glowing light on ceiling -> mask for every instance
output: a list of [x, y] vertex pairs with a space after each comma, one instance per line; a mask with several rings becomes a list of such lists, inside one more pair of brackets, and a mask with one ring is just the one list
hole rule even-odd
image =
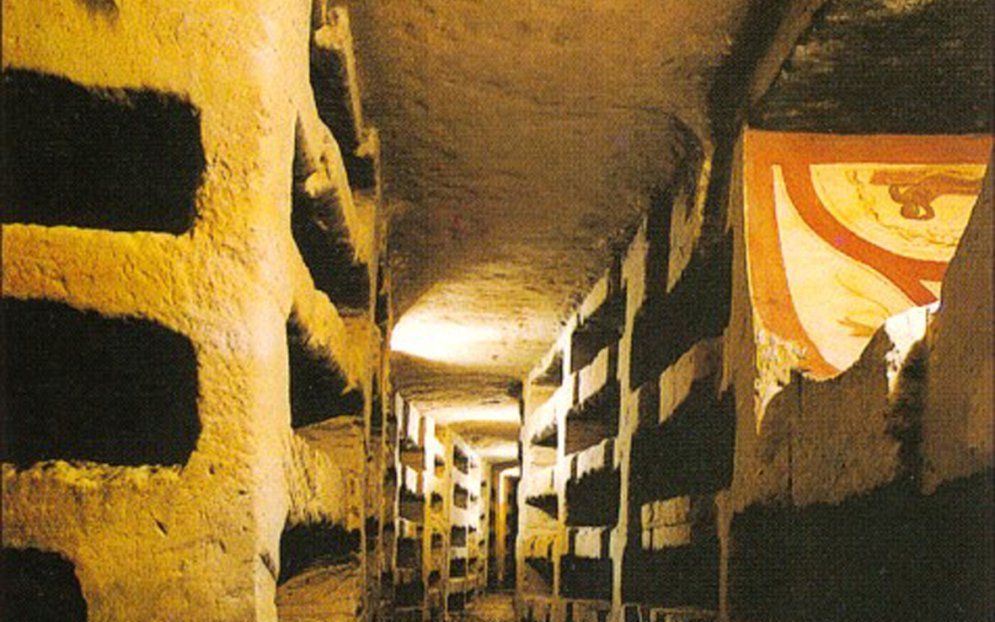
[[517, 429], [520, 419], [518, 405], [513, 403], [474, 406], [462, 404], [455, 404], [451, 406], [438, 407], [432, 410], [432, 416], [439, 422], [445, 424], [451, 424], [463, 422], [512, 424]]
[[486, 326], [473, 326], [422, 315], [405, 315], [394, 327], [391, 338], [391, 349], [433, 361], [455, 363], [469, 363], [480, 359], [479, 349], [498, 342], [501, 336], [499, 330]]

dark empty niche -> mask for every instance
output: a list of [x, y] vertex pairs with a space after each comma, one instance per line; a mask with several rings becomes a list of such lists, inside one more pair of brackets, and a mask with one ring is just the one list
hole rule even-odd
[[467, 454], [457, 446], [454, 446], [454, 454], [453, 458], [454, 462], [454, 467], [459, 471], [465, 474], [469, 473], [470, 464], [470, 460]]
[[379, 528], [379, 518], [372, 516], [366, 519], [364, 528], [366, 539], [366, 548], [368, 552], [374, 551], [380, 539]]
[[617, 434], [620, 405], [620, 388], [618, 382], [613, 373], [611, 379], [595, 394], [571, 410], [566, 417], [564, 440], [566, 454], [572, 454], [598, 443]]
[[558, 516], [558, 498], [556, 494], [544, 494], [535, 496], [527, 497], [525, 501], [526, 505], [534, 507], [555, 518]]
[[594, 559], [579, 557], [572, 555], [564, 555], [561, 559], [561, 595], [568, 598], [603, 600], [611, 600], [613, 577], [612, 561], [610, 558]]
[[341, 526], [323, 521], [321, 522], [295, 525], [286, 527], [281, 535], [280, 546], [280, 568], [278, 584], [282, 584], [291, 578], [309, 569], [332, 566], [352, 561], [359, 552], [361, 536], [359, 530], [348, 531]]
[[410, 491], [407, 487], [401, 486], [399, 496], [399, 512], [401, 517], [412, 522], [419, 523], [423, 522], [424, 518], [424, 508], [425, 500], [424, 495]]
[[563, 350], [558, 348], [547, 367], [532, 380], [532, 384], [538, 386], [560, 386], [563, 381]]
[[292, 203], [291, 226], [293, 237], [317, 289], [325, 293], [336, 307], [344, 311], [369, 312], [371, 304], [371, 286], [368, 266], [355, 261], [354, 250], [350, 242], [343, 215], [333, 195], [328, 194], [312, 199], [302, 190], [307, 172], [298, 154], [294, 162], [295, 179]]
[[421, 552], [421, 543], [417, 539], [411, 538], [400, 538], [397, 544], [397, 557], [396, 562], [398, 567], [409, 568], [417, 568]]
[[373, 189], [376, 183], [376, 166], [373, 157], [359, 156], [356, 152], [362, 138], [356, 132], [356, 120], [351, 102], [352, 94], [346, 67], [341, 56], [312, 44], [310, 63], [310, 79], [320, 119], [331, 131], [339, 145], [350, 181], [351, 187], [359, 189]]
[[690, 545], [666, 548], [649, 552], [637, 546], [627, 546], [623, 564], [623, 596], [627, 601], [638, 602], [665, 607], [691, 607], [709, 610], [717, 608], [719, 589], [719, 543], [716, 536], [701, 539]]
[[205, 166], [198, 110], [178, 95], [145, 90], [88, 88], [59, 77], [29, 71], [5, 69], [2, 80], [3, 138], [2, 164], [4, 188], [2, 221], [129, 231], [155, 231], [179, 234], [189, 229], [194, 220], [195, 197]]
[[463, 547], [467, 545], [467, 530], [465, 527], [453, 526], [450, 533], [450, 538], [451, 546], [456, 547]]
[[384, 403], [381, 397], [380, 386], [379, 373], [375, 373], [373, 378], [372, 385], [370, 424], [371, 434], [374, 436], [380, 436], [383, 431], [383, 424], [385, 420], [384, 411]]
[[618, 502], [620, 491], [620, 473], [618, 469], [601, 469], [586, 474], [581, 479], [571, 479], [566, 482], [566, 524], [570, 526], [611, 526], [616, 524], [618, 517]]
[[395, 605], [399, 607], [412, 606], [418, 606], [422, 604], [424, 597], [424, 585], [420, 578], [415, 580], [398, 584], [395, 589]]
[[201, 429], [197, 411], [197, 362], [192, 344], [184, 337], [147, 320], [108, 318], [51, 301], [2, 299], [4, 369], [6, 374], [5, 406], [0, 443], [1, 460], [24, 466], [47, 459], [82, 460], [118, 465], [184, 464], [194, 449]]
[[36, 549], [14, 549], [4, 547], [0, 553], [0, 576], [4, 579], [0, 583], [0, 612], [6, 612], [2, 619], [18, 620], [29, 622], [85, 622], [87, 618], [87, 604], [83, 597], [73, 564], [55, 553], [43, 552]]
[[722, 240], [696, 249], [688, 265], [670, 292], [658, 287], [648, 297], [636, 315], [633, 326], [630, 384], [630, 390], [656, 380], [663, 371], [674, 363], [695, 344], [703, 339], [721, 336], [727, 325], [730, 311], [731, 288], [732, 236], [728, 233]]
[[364, 400], [362, 391], [358, 389], [347, 389], [347, 384], [340, 371], [334, 368], [332, 363], [306, 346], [305, 335], [292, 318], [287, 324], [287, 341], [289, 350], [291, 419], [293, 428], [304, 426], [340, 416], [363, 416]]
[[553, 562], [549, 559], [542, 557], [525, 557], [526, 570], [525, 577], [528, 590], [532, 592], [547, 593], [551, 592], [552, 588], [554, 572]]
[[447, 610], [452, 613], [456, 613], [464, 611], [467, 600], [466, 593], [464, 590], [459, 592], [452, 593], [447, 596]]
[[463, 486], [459, 484], [454, 485], [453, 501], [455, 506], [462, 509], [468, 509], [469, 493]]
[[456, 578], [465, 577], [467, 573], [467, 560], [464, 558], [454, 558], [450, 560], [449, 571], [449, 576], [452, 578]]
[[532, 440], [532, 445], [539, 447], [551, 448], [555, 449], [558, 445], [557, 426], [555, 420], [544, 428], [536, 432]]
[[638, 431], [632, 442], [630, 496], [636, 504], [656, 499], [664, 499], [682, 495], [715, 492], [731, 484], [735, 430], [735, 405], [732, 390], [716, 397], [714, 378], [707, 378], [693, 382], [688, 396], [662, 425]]
[[591, 363], [602, 349], [618, 341], [621, 337], [625, 319], [625, 291], [618, 289], [616, 276], [605, 301], [575, 329], [571, 336], [571, 372], [576, 372]]

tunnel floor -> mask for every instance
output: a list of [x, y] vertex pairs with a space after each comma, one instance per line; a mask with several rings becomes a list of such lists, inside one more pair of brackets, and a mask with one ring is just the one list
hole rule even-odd
[[464, 618], [464, 622], [511, 622], [515, 621], [514, 598], [512, 592], [502, 592], [500, 593], [488, 593], [478, 598], [468, 605]]

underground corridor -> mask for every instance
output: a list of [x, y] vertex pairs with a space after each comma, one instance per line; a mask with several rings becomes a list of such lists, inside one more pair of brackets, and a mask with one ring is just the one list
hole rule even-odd
[[995, 622], [995, 356], [993, 272], [992, 130], [995, 11], [990, 0], [147, 0], [4, 0], [2, 7], [2, 209], [0, 213], [0, 456], [2, 479], [0, 622]]

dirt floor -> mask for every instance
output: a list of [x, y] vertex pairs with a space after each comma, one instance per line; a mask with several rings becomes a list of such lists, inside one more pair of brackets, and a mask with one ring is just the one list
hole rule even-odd
[[515, 619], [513, 597], [511, 592], [505, 593], [489, 593], [474, 600], [467, 608], [464, 620], [468, 622], [511, 622]]

